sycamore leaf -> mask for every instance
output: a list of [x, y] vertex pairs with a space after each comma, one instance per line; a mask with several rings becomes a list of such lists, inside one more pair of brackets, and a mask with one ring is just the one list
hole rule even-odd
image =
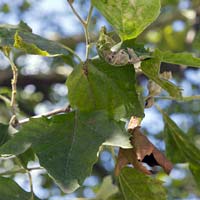
[[38, 35], [34, 34], [33, 34], [31, 29], [28, 25], [23, 22], [16, 26], [6, 24], [0, 25], [0, 46], [3, 47], [5, 46], [18, 48], [26, 52], [26, 53], [39, 55], [46, 56], [48, 56], [69, 55], [70, 51], [71, 50], [67, 47], [54, 41], [48, 40]]
[[143, 117], [143, 108], [139, 100], [135, 85], [136, 85], [135, 74], [134, 68], [130, 65], [125, 66], [116, 68], [110, 65], [99, 59], [95, 59], [83, 64], [83, 66], [77, 67], [67, 79], [68, 93], [69, 100], [72, 107], [77, 108], [82, 111], [106, 110], [109, 114], [116, 119], [125, 118], [129, 118], [134, 115], [134, 116]]
[[[0, 177], [0, 200], [30, 200], [32, 195], [30, 192], [26, 192], [21, 188], [19, 187], [17, 183], [15, 183], [12, 179], [8, 178]], [[34, 197], [34, 200], [40, 200], [36, 197]]]
[[121, 190], [123, 194], [125, 200], [132, 200], [130, 199], [139, 200], [167, 200], [166, 193], [161, 181], [154, 179], [148, 176], [143, 174], [135, 169], [127, 167], [126, 167], [124, 168], [123, 168], [119, 176], [119, 181]]
[[70, 113], [56, 116], [49, 119], [45, 117], [36, 119], [32, 119], [22, 127], [20, 131], [10, 140], [0, 148], [0, 154], [9, 154], [18, 155], [24, 152], [31, 147], [39, 159], [40, 163], [61, 188], [63, 191], [70, 192], [75, 190], [78, 186], [82, 184], [85, 178], [90, 175], [93, 165], [97, 160], [97, 154], [102, 143], [111, 137], [116, 134], [124, 134], [125, 130], [124, 126], [125, 126], [124, 122], [115, 122], [114, 120], [110, 120], [104, 112], [83, 113], [76, 111]]
[[156, 49], [154, 53], [154, 55], [159, 56], [160, 60], [160, 61], [168, 63], [183, 65], [196, 67], [200, 68], [200, 58], [195, 57], [190, 53], [185, 52], [177, 53], [172, 52], [168, 51], [161, 51], [158, 49]]
[[92, 3], [118, 32], [122, 40], [125, 40], [135, 38], [149, 25], [158, 17], [160, 10], [160, 0], [123, 0], [117, 1], [119, 0], [111, 0], [107, 1], [103, 0], [92, 0]]
[[192, 143], [187, 135], [176, 125], [164, 111], [160, 110], [162, 113], [165, 123], [165, 133], [166, 149], [167, 155], [173, 162], [174, 163], [183, 163], [188, 162], [191, 170], [199, 187], [200, 187], [199, 183], [200, 171], [200, 167], [199, 169], [200, 163], [200, 150]]
[[118, 156], [115, 171], [115, 175], [119, 175], [120, 170], [128, 164], [132, 164], [135, 168], [142, 172], [146, 174], [152, 174], [152, 172], [146, 169], [142, 164], [142, 162], [144, 162], [148, 164], [148, 165], [152, 167], [156, 165], [158, 165], [162, 167], [167, 174], [169, 174], [172, 168], [172, 163], [168, 160], [166, 158], [148, 139], [146, 136], [141, 133], [139, 129], [141, 127], [136, 127], [136, 128], [132, 130], [131, 135], [132, 133], [131, 142], [131, 143], [133, 147], [132, 149], [126, 149], [120, 148]]
[[167, 80], [162, 78], [159, 76], [160, 70], [160, 60], [157, 58], [151, 58], [153, 59], [144, 60], [141, 65], [141, 70], [142, 68], [143, 73], [160, 86], [169, 93], [169, 95], [178, 99], [180, 99], [182, 97], [181, 93], [181, 89], [172, 83]]

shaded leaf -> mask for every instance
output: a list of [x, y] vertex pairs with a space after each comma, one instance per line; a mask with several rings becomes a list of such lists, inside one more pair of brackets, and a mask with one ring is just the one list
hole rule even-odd
[[188, 162], [191, 170], [194, 176], [197, 181], [198, 186], [200, 186], [198, 180], [199, 182], [200, 172], [199, 168], [200, 164], [200, 150], [192, 143], [187, 135], [176, 125], [164, 111], [160, 110], [162, 112], [165, 123], [165, 134], [166, 148], [167, 156], [175, 163], [183, 163]]
[[103, 0], [92, 0], [92, 3], [118, 32], [122, 40], [125, 40], [135, 38], [150, 24], [158, 17], [160, 10], [160, 1], [158, 0], [121, 0], [122, 1], [112, 0], [107, 1]]
[[24, 152], [31, 147], [36, 155], [38, 156], [40, 163], [46, 169], [50, 176], [54, 178], [57, 183], [64, 191], [69, 192], [75, 190], [78, 186], [82, 184], [85, 178], [90, 175], [93, 165], [97, 160], [97, 153], [99, 150], [100, 145], [115, 134], [124, 134], [125, 131], [123, 122], [117, 122], [110, 120], [106, 114], [102, 112], [82, 113], [77, 111], [66, 114], [55, 116], [49, 119], [45, 117], [36, 119], [32, 119], [26, 124], [21, 129], [12, 140], [10, 140], [0, 148], [0, 154], [9, 154], [18, 155]]
[[[15, 183], [12, 179], [8, 178], [0, 177], [0, 200], [30, 200], [32, 195], [30, 192], [25, 192], [23, 189], [19, 187], [17, 183]], [[35, 200], [40, 200], [36, 197], [34, 197]]]
[[169, 95], [178, 99], [180, 99], [182, 97], [181, 93], [181, 89], [172, 83], [167, 80], [162, 78], [159, 76], [160, 70], [160, 60], [156, 58], [151, 58], [153, 59], [144, 60], [141, 65], [141, 68], [144, 74], [147, 76], [160, 86], [169, 93]]
[[145, 175], [138, 171], [132, 168], [124, 167], [126, 168], [123, 168], [119, 176], [119, 180], [121, 189], [125, 200], [132, 200], [130, 199], [139, 200], [165, 200], [167, 199], [165, 190], [163, 186], [161, 181], [157, 180]]
[[6, 24], [0, 25], [0, 45], [1, 47], [6, 46], [18, 48], [30, 54], [35, 54], [44, 56], [48, 56], [69, 55], [69, 52], [70, 54], [68, 47], [65, 46], [58, 43], [44, 38], [31, 32], [31, 28], [26, 24], [22, 22], [16, 26]]
[[160, 60], [160, 61], [168, 63], [183, 65], [196, 67], [200, 67], [200, 58], [195, 57], [190, 53], [184, 52], [180, 53], [176, 53], [168, 51], [161, 51], [157, 49], [156, 49], [154, 53], [154, 55], [159, 56]]
[[194, 179], [196, 182], [198, 188], [200, 188], [200, 169], [199, 165], [194, 165], [190, 163], [189, 165], [189, 169], [190, 169], [193, 175]]
[[17, 156], [20, 161], [20, 165], [21, 163], [22, 165], [26, 170], [28, 162], [30, 161], [34, 161], [35, 160], [35, 156], [33, 150], [30, 148], [28, 149], [23, 153]]
[[138, 97], [135, 86], [136, 82], [134, 68], [130, 65], [125, 66], [116, 68], [98, 59], [97, 59], [86, 62], [83, 66], [77, 67], [67, 79], [68, 93], [70, 104], [72, 107], [80, 109], [81, 111], [85, 111], [104, 110], [108, 111], [110, 116], [114, 116], [114, 118], [119, 119], [123, 117], [129, 118], [133, 115], [140, 117], [144, 117], [143, 109]]
[[9, 135], [8, 128], [9, 126], [5, 124], [0, 123], [0, 146], [1, 146], [9, 139]]

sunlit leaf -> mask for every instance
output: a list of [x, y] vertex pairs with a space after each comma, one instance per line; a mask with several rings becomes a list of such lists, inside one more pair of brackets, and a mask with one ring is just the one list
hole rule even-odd
[[[8, 178], [0, 177], [0, 200], [30, 200], [32, 195], [30, 192], [26, 192], [21, 188], [19, 187], [17, 183], [15, 183], [12, 179]], [[34, 197], [34, 200], [40, 200], [36, 197]]]
[[159, 181], [148, 176], [143, 174], [135, 169], [127, 167], [123, 168], [119, 176], [119, 179], [121, 190], [123, 194], [125, 200], [132, 200], [130, 199], [139, 200], [162, 200], [166, 200], [166, 194], [165, 190], [160, 181]]
[[160, 86], [169, 93], [169, 95], [178, 99], [182, 98], [181, 97], [181, 90], [180, 88], [169, 81], [160, 77], [159, 75], [160, 71], [160, 60], [156, 58], [151, 58], [153, 59], [144, 60], [141, 65], [141, 70], [142, 68], [143, 73]]
[[34, 34], [33, 34], [31, 29], [28, 25], [23, 22], [22, 22], [16, 26], [6, 24], [0, 25], [0, 45], [1, 47], [6, 46], [18, 48], [26, 52], [26, 53], [40, 55], [45, 56], [49, 56], [68, 55], [70, 53], [68, 48], [56, 42], [49, 40], [46, 39], [38, 35]]
[[36, 155], [38, 156], [40, 163], [46, 169], [50, 176], [54, 178], [58, 185], [65, 191], [69, 192], [75, 190], [78, 186], [82, 184], [85, 178], [90, 175], [93, 165], [97, 160], [97, 153], [99, 150], [100, 145], [115, 134], [124, 134], [125, 130], [123, 122], [117, 122], [110, 120], [104, 112], [82, 113], [76, 111], [66, 114], [55, 116], [49, 119], [44, 117], [36, 119], [32, 119], [26, 124], [21, 129], [12, 140], [10, 140], [0, 148], [0, 154], [9, 154], [18, 155], [24, 152], [31, 147]]
[[115, 0], [92, 0], [92, 3], [101, 13], [108, 21], [117, 31], [122, 39], [123, 40], [125, 40], [135, 38], [150, 24], [158, 17], [160, 10], [160, 1], [158, 0], [120, 0], [121, 1]]
[[74, 107], [84, 111], [105, 110], [109, 112], [110, 116], [114, 116], [114, 118], [119, 119], [123, 117], [129, 118], [133, 116], [143, 117], [143, 109], [141, 104], [139, 100], [135, 85], [136, 85], [135, 74], [133, 66], [129, 65], [121, 67], [115, 67], [108, 64], [98, 59], [96, 59], [86, 63], [81, 66], [77, 67], [72, 73], [67, 80], [67, 84], [69, 92], [68, 93], [70, 104]]
[[200, 58], [195, 57], [190, 53], [184, 52], [180, 53], [176, 53], [168, 51], [161, 51], [157, 49], [156, 48], [154, 55], [159, 56], [160, 60], [160, 61], [168, 63], [183, 65], [197, 67], [199, 68], [200, 66]]

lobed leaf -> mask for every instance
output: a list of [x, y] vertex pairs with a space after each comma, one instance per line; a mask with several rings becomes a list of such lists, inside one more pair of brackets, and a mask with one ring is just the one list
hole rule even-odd
[[[30, 200], [32, 195], [31, 192], [26, 192], [21, 188], [19, 187], [17, 183], [16, 183], [10, 178], [8, 178], [0, 177], [0, 199], [3, 200]], [[36, 197], [34, 197], [34, 200], [40, 200]]]
[[160, 1], [158, 0], [120, 0], [122, 1], [114, 0], [92, 0], [92, 3], [118, 32], [122, 40], [125, 40], [135, 38], [149, 25], [158, 17], [160, 10]]
[[181, 89], [177, 86], [165, 79], [159, 77], [160, 69], [160, 60], [157, 58], [151, 58], [153, 59], [144, 60], [141, 65], [141, 68], [144, 74], [147, 76], [161, 87], [169, 93], [169, 95], [178, 99], [181, 99], [182, 95], [181, 94]]
[[129, 199], [140, 200], [165, 200], [167, 199], [165, 190], [161, 183], [163, 183], [146, 175], [145, 175], [138, 171], [132, 168], [126, 167], [124, 168], [123, 168], [119, 176], [119, 181], [122, 192], [125, 200], [131, 200]]
[[77, 108], [82, 111], [106, 110], [110, 116], [114, 116], [115, 119], [119, 119], [123, 117], [128, 118], [134, 115], [134, 116], [143, 117], [143, 108], [139, 100], [135, 85], [136, 85], [135, 74], [133, 66], [128, 65], [121, 67], [115, 67], [110, 65], [99, 59], [95, 59], [83, 64], [83, 66], [77, 67], [67, 79], [68, 93], [69, 100], [72, 107]]
[[102, 143], [111, 137], [116, 134], [125, 134], [124, 122], [115, 122], [114, 120], [110, 120], [107, 115], [103, 112], [83, 113], [76, 111], [71, 113], [55, 116], [49, 119], [45, 117], [36, 119], [32, 119], [26, 124], [22, 128], [15, 136], [15, 137], [3, 145], [0, 149], [0, 154], [9, 154], [18, 155], [24, 152], [31, 147], [36, 155], [38, 156], [40, 163], [47, 171], [52, 178], [54, 178], [63, 191], [70, 192], [76, 189], [80, 185], [81, 185], [86, 177], [90, 175], [93, 165], [97, 160], [97, 154]]

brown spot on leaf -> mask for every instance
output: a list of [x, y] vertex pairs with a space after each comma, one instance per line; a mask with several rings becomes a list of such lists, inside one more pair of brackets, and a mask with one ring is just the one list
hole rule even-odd
[[132, 164], [135, 168], [144, 173], [150, 175], [152, 174], [152, 172], [148, 170], [145, 166], [143, 166], [142, 162], [147, 164], [152, 167], [156, 166], [157, 165], [161, 166], [168, 175], [173, 167], [172, 163], [165, 157], [165, 155], [160, 152], [148, 139], [145, 135], [141, 133], [140, 128], [139, 126], [135, 128], [131, 130], [129, 128], [129, 131], [132, 135], [130, 139], [131, 145], [132, 143], [133, 148], [129, 149], [126, 149], [120, 148], [119, 152], [115, 169], [115, 175], [119, 175], [120, 170], [128, 164]]

